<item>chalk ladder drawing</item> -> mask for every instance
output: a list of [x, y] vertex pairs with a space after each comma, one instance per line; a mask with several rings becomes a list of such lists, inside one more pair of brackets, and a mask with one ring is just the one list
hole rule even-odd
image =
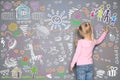
[[34, 66], [35, 62], [36, 61], [40, 61], [41, 64], [43, 64], [42, 57], [42, 55], [39, 55], [35, 56], [32, 43], [30, 43], [26, 46], [28, 46], [28, 50], [29, 49], [31, 53], [31, 57], [30, 61]]
[[28, 25], [21, 25], [20, 28], [23, 32], [24, 36], [26, 36], [28, 28]]

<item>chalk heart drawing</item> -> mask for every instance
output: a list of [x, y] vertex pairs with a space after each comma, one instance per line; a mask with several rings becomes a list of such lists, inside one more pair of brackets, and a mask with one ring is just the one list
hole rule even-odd
[[69, 18], [64, 14], [67, 12], [63, 11], [60, 13], [61, 12], [57, 10], [56, 13], [52, 8], [51, 13], [51, 14], [48, 13], [47, 15], [48, 17], [49, 18], [44, 21], [48, 22], [48, 25], [51, 26], [51, 30], [56, 29], [63, 30], [61, 29], [67, 30], [70, 26], [70, 21], [66, 18]]

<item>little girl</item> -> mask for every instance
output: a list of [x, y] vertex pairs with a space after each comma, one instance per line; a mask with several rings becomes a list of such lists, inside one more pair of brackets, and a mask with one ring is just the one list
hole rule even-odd
[[77, 46], [73, 59], [71, 63], [70, 70], [73, 71], [73, 68], [76, 63], [76, 76], [77, 80], [93, 80], [93, 66], [92, 53], [94, 46], [101, 43], [104, 39], [106, 35], [108, 32], [108, 27], [105, 28], [103, 33], [102, 34], [99, 39], [94, 39], [93, 33], [93, 29], [90, 23], [86, 22], [85, 22], [80, 25], [78, 30], [82, 38], [82, 39], [76, 41], [76, 46]]

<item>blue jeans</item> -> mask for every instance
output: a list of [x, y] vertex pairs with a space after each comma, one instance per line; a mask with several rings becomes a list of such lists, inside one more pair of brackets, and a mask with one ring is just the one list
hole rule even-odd
[[93, 64], [89, 64], [87, 65], [77, 65], [76, 68], [76, 76], [77, 80], [93, 80]]

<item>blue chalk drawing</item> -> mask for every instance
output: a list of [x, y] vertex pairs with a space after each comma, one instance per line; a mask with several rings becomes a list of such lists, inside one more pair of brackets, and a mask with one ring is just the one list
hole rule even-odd
[[30, 8], [23, 4], [21, 4], [15, 9], [16, 11], [16, 19], [19, 20], [26, 20], [30, 19]]

